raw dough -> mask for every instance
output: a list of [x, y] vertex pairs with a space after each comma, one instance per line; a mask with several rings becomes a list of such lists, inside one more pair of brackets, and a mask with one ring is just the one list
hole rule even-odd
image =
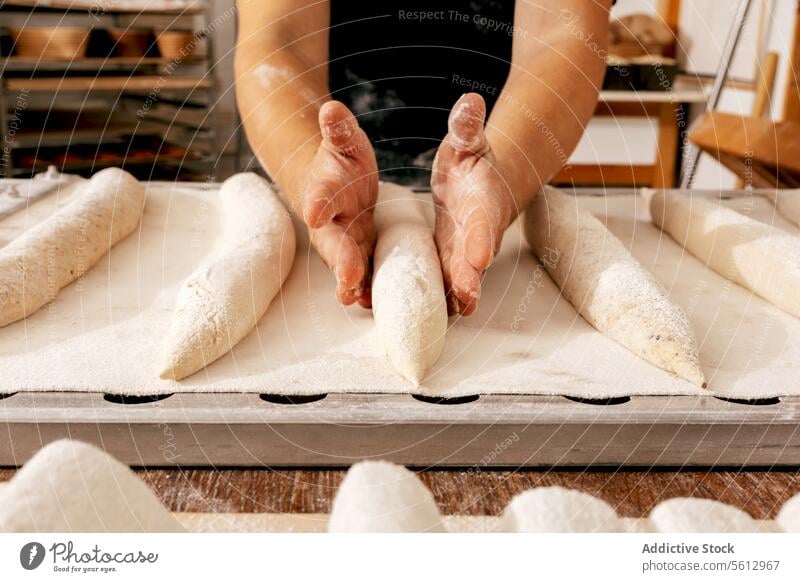
[[444, 523], [432, 494], [410, 470], [384, 461], [365, 461], [352, 465], [335, 496], [328, 525], [329, 533], [408, 533], [445, 532]]
[[140, 221], [144, 209], [145, 189], [132, 175], [118, 168], [108, 168], [94, 175], [77, 198], [51, 217], [22, 235], [0, 250], [0, 327], [26, 317], [54, 299], [61, 289], [82, 276], [115, 244], [130, 234]]
[[714, 500], [685, 498], [674, 498], [659, 504], [650, 512], [649, 520], [659, 532], [666, 533], [748, 533], [758, 531], [758, 525], [749, 514], [736, 508]]
[[527, 491], [515, 496], [506, 507], [502, 516], [502, 532], [537, 533], [573, 533], [618, 532], [624, 530], [624, 524], [612, 507], [605, 502], [585, 493], [558, 487], [543, 487]]
[[722, 276], [749, 290], [794, 316], [800, 318], [800, 238], [705, 199], [672, 192], [658, 191], [651, 197], [650, 212], [654, 223], [707, 266]]
[[784, 532], [800, 533], [800, 494], [793, 497], [785, 503], [779, 512], [776, 518], [777, 523]]
[[375, 215], [378, 238], [374, 256], [375, 272], [372, 285], [373, 312], [377, 331], [390, 362], [398, 372], [417, 387], [426, 373], [437, 361], [444, 347], [447, 328], [447, 308], [440, 263], [431, 228], [426, 220], [424, 199], [407, 189], [391, 184], [382, 184]]
[[601, 222], [589, 213], [580, 209], [575, 199], [554, 189], [548, 188], [536, 198], [526, 212], [525, 231], [528, 242], [566, 298], [590, 324], [646, 361], [700, 386], [705, 386], [704, 375], [699, 364], [698, 347], [688, 319], [681, 309], [671, 302], [651, 274], [644, 270], [617, 238], [612, 235]]
[[166, 358], [160, 378], [179, 380], [198, 371], [228, 352], [255, 327], [280, 289], [292, 267], [295, 253], [295, 232], [290, 216], [266, 180], [252, 173], [237, 174], [225, 181], [220, 190], [222, 209], [222, 234], [219, 246], [208, 262], [190, 275], [179, 291], [174, 314], [166, 344]]
[[800, 227], [800, 190], [772, 190], [765, 193], [765, 197], [772, 201], [780, 215], [796, 226]]
[[38, 452], [0, 491], [0, 532], [74, 533], [107, 532], [179, 532], [183, 529], [144, 482], [127, 467], [93, 446], [75, 441], [61, 440], [48, 445]]

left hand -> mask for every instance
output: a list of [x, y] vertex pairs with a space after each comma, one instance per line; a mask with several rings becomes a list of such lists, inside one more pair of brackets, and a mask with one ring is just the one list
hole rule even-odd
[[486, 105], [480, 94], [470, 93], [462, 96], [451, 110], [448, 123], [448, 133], [439, 148], [434, 162], [431, 183], [436, 210], [435, 238], [441, 261], [450, 314], [470, 315], [476, 309], [481, 291], [481, 276], [491, 263], [499, 247], [503, 233], [510, 223], [514, 211], [510, 190], [500, 172], [493, 152], [484, 132]]

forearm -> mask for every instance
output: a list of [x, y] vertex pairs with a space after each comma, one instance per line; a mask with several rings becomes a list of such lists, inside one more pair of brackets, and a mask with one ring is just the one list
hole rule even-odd
[[318, 107], [328, 99], [327, 66], [327, 28], [329, 18], [325, 12], [317, 9], [298, 10], [287, 15], [266, 14], [262, 7], [245, 8], [249, 3], [239, 3], [239, 35], [236, 48], [235, 65], [237, 103], [248, 140], [259, 161], [281, 188], [294, 209], [298, 210], [306, 180], [307, 169], [322, 139], [317, 119]]
[[[595, 109], [604, 73], [608, 15], [607, 8], [594, 3], [577, 0], [574, 12], [556, 8], [546, 18], [536, 17], [538, 24], [524, 39], [515, 39], [512, 71], [487, 124], [487, 137], [496, 155], [501, 172], [509, 187], [516, 214], [522, 211], [531, 199], [568, 160]], [[533, 22], [532, 14], [526, 20]]]

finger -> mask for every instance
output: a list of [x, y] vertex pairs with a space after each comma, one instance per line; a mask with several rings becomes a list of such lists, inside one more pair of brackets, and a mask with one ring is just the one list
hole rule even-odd
[[485, 271], [490, 265], [494, 257], [494, 251], [499, 233], [496, 223], [489, 214], [489, 209], [479, 207], [469, 214], [461, 227], [464, 257], [479, 272]]
[[329, 224], [340, 210], [338, 207], [339, 203], [338, 199], [336, 186], [325, 183], [316, 183], [311, 185], [304, 198], [304, 219], [307, 225], [313, 229], [317, 229]]
[[349, 109], [339, 101], [328, 101], [321, 107], [318, 118], [321, 132], [324, 140], [339, 153], [349, 155], [358, 151], [366, 138], [365, 134], [361, 132], [357, 121]]
[[337, 280], [337, 297], [344, 305], [349, 305], [357, 301], [362, 296], [366, 271], [364, 256], [359, 246], [343, 227], [334, 223], [332, 223], [314, 231], [314, 238], [315, 246], [325, 262], [333, 272]]
[[484, 124], [486, 112], [486, 106], [483, 97], [476, 93], [469, 93], [462, 96], [456, 103], [452, 109], [448, 121], [448, 140], [457, 151], [479, 153], [486, 149], [488, 143], [484, 134]]
[[452, 305], [456, 308], [456, 312], [466, 316], [471, 314], [475, 311], [481, 293], [480, 280], [480, 276], [477, 270], [460, 254], [454, 253], [450, 259], [450, 270]]

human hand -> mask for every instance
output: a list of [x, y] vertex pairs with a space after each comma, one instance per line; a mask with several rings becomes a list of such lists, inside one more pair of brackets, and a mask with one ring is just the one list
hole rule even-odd
[[491, 263], [499, 247], [503, 233], [511, 221], [513, 206], [511, 193], [498, 168], [494, 154], [484, 132], [486, 109], [485, 102], [479, 94], [471, 93], [461, 96], [451, 111], [448, 123], [448, 133], [439, 148], [434, 162], [431, 184], [436, 210], [435, 238], [440, 257], [450, 313], [468, 315], [476, 309], [481, 290], [481, 276]]
[[302, 209], [304, 219], [310, 230], [311, 243], [337, 278], [337, 297], [342, 304], [349, 305], [357, 302], [365, 307], [371, 306], [370, 285], [370, 265], [375, 243], [375, 230], [373, 212], [378, 193], [378, 171], [374, 152], [368, 138], [349, 109], [339, 101], [328, 101], [319, 111], [319, 123], [323, 139], [310, 166], [309, 179], [304, 189]]

